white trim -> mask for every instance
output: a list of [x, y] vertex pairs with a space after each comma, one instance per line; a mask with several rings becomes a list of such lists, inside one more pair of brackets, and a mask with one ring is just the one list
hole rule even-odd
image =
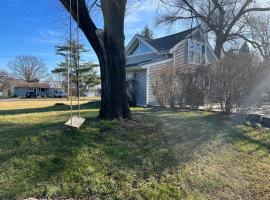
[[127, 53], [129, 49], [132, 45], [137, 38], [140, 42], [141, 42], [143, 43], [155, 52], [157, 53], [159, 51], [155, 48], [142, 38], [141, 39], [140, 35], [136, 34], [128, 44], [125, 49], [125, 53], [127, 57], [128, 56]]
[[148, 92], [149, 88], [149, 67], [147, 67], [146, 74], [146, 105], [148, 105], [149, 99], [149, 90]]
[[152, 52], [148, 52], [140, 54], [134, 55], [129, 55], [125, 57], [127, 58], [132, 58], [141, 56], [155, 53], [154, 51], [150, 51]]
[[[208, 46], [210, 51], [216, 60], [217, 62], [219, 60], [216, 55], [214, 51], [213, 50], [213, 49], [210, 44], [208, 40], [205, 36], [201, 29], [199, 29], [199, 33], [201, 33], [201, 35], [202, 35], [204, 39], [206, 44], [204, 44]], [[205, 49], [207, 50], [207, 48]], [[207, 53], [207, 51], [205, 52]]]
[[162, 64], [173, 61], [173, 58], [169, 58], [161, 60], [155, 62], [147, 63], [140, 65], [138, 65], [130, 67], [126, 67], [126, 71], [130, 71], [134, 70], [145, 69], [148, 67], [151, 67], [157, 65]]
[[143, 69], [142, 66], [136, 65], [138, 66], [126, 67], [126, 71], [138, 70]]
[[150, 63], [147, 64], [147, 63], [143, 65], [141, 65], [143, 69], [144, 68], [151, 67], [157, 65], [162, 64], [173, 61], [173, 58], [167, 58], [169, 59], [165, 59], [158, 61]]
[[[204, 63], [195, 63], [194, 60], [191, 62], [190, 63], [189, 57], [190, 41], [195, 41], [193, 42], [200, 44], [201, 46], [200, 55], [201, 59], [204, 54], [205, 58], [205, 64], [207, 64], [206, 61], [207, 54], [206, 49], [206, 44], [203, 42], [198, 41], [198, 40], [189, 39], [187, 40], [188, 44], [187, 55], [188, 55], [187, 59], [187, 63], [189, 64], [196, 65], [200, 65]], [[205, 52], [203, 55], [202, 51], [202, 48], [203, 44], [205, 47]]]
[[135, 40], [136, 39], [138, 38], [137, 34], [133, 36], [133, 37], [126, 47], [125, 50], [126, 52], [128, 50]]

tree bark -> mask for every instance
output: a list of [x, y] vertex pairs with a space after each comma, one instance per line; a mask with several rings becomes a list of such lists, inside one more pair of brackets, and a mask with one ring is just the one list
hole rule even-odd
[[[94, 50], [98, 58], [100, 66], [101, 82], [101, 106], [99, 114], [99, 119], [130, 119], [131, 115], [128, 104], [128, 99], [126, 91], [126, 65], [125, 58], [124, 35], [124, 21], [126, 4], [126, 0], [117, 0], [111, 1], [105, 0], [101, 0], [101, 5], [104, 21], [104, 31], [98, 30], [90, 17], [85, 0], [79, 0], [79, 6], [75, 0], [71, 1], [72, 5], [71, 10], [69, 4], [70, 0], [59, 0], [72, 15], [74, 19], [78, 23], [80, 28], [83, 32]], [[77, 13], [77, 5], [78, 8], [79, 13]], [[79, 20], [77, 19], [77, 15], [79, 15]]]
[[105, 64], [102, 78], [102, 82], [106, 82], [104, 83], [103, 88], [105, 95], [103, 98], [102, 106], [100, 110], [100, 118], [107, 118], [111, 119], [116, 118], [129, 118], [131, 117], [128, 105], [128, 99], [126, 89], [126, 70], [125, 72], [126, 64], [125, 56], [124, 35], [124, 20], [125, 14], [126, 0], [117, 0], [115, 1], [101, 0], [101, 4], [104, 21], [104, 28], [103, 41], [105, 53]]
[[221, 57], [221, 54], [224, 41], [222, 40], [224, 39], [220, 38], [222, 37], [217, 35], [215, 48], [214, 51], [218, 59], [222, 58]]

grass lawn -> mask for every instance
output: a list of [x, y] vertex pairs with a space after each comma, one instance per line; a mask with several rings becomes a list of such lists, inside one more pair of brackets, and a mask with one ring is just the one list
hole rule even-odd
[[98, 111], [94, 105], [82, 105], [82, 115], [88, 119], [80, 130], [69, 130], [62, 125], [69, 119], [69, 106], [54, 106], [54, 101], [34, 101], [32, 102], [0, 102], [0, 199], [20, 199], [30, 197], [42, 198], [109, 199], [270, 199], [270, 129], [254, 129], [234, 124], [230, 118], [223, 115], [203, 112], [181, 112], [161, 110], [141, 109], [133, 109], [134, 120], [127, 123], [115, 121], [95, 121]]

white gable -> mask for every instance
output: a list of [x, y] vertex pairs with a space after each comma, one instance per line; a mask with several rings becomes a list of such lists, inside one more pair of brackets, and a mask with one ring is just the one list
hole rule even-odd
[[128, 45], [127, 44], [126, 51], [126, 55], [129, 56], [133, 56], [148, 53], [153, 52], [157, 52], [157, 50], [145, 41], [138, 35], [135, 35]]

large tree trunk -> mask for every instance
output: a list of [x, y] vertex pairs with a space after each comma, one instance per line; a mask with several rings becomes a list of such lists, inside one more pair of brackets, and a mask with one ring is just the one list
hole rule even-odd
[[104, 20], [104, 28], [103, 41], [105, 53], [105, 65], [101, 71], [102, 79], [101, 81], [105, 83], [102, 90], [103, 95], [102, 96], [103, 100], [101, 104], [100, 115], [101, 118], [107, 118], [111, 119], [116, 118], [129, 118], [131, 117], [128, 105], [128, 99], [126, 89], [126, 70], [125, 72], [126, 64], [125, 57], [124, 34], [124, 20], [125, 14], [126, 0], [117, 0], [115, 1], [101, 0], [101, 4]]
[[[78, 7], [79, 13], [77, 13], [77, 2], [76, 0], [72, 0], [71, 13], [74, 19], [78, 22], [77, 18], [77, 14], [79, 15], [79, 26], [95, 51], [99, 60], [101, 76], [101, 105], [99, 117], [101, 119], [112, 119], [116, 118], [118, 119], [122, 118], [126, 119], [131, 118], [131, 115], [128, 104], [128, 100], [126, 90], [126, 71], [124, 39], [124, 21], [126, 4], [126, 0], [101, 0], [101, 4], [104, 21], [104, 32], [97, 29], [89, 15], [85, 0], [78, 0], [79, 3]], [[70, 12], [69, 0], [60, 0], [67, 10]]]
[[215, 49], [216, 50], [214, 50], [217, 57], [218, 58], [220, 59], [221, 57], [222, 52], [223, 44], [225, 40], [224, 41], [222, 33], [216, 33], [216, 39], [215, 44], [216, 42]]

